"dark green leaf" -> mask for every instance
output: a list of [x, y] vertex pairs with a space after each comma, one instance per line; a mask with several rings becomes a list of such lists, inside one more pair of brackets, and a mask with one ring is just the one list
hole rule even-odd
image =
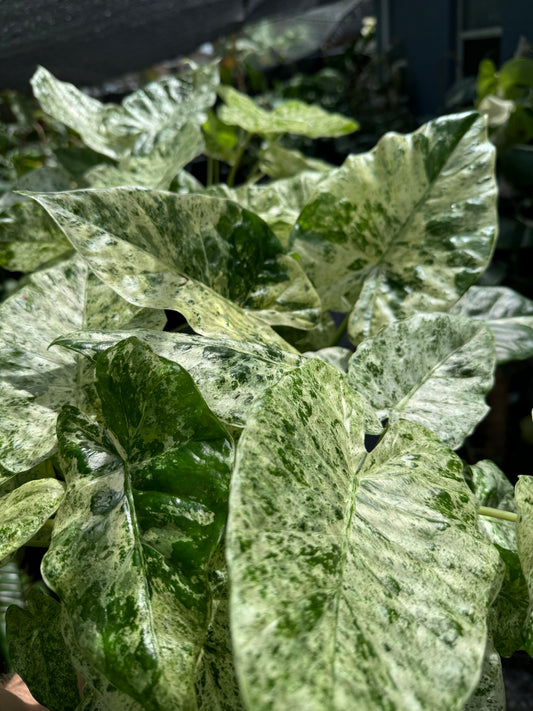
[[96, 385], [104, 421], [98, 424], [70, 406], [63, 409], [58, 421], [60, 462], [67, 482], [65, 500], [57, 514], [51, 546], [42, 563], [43, 577], [65, 606], [86, 662], [120, 691], [138, 702], [145, 711], [192, 709], [193, 683], [209, 617], [210, 598], [207, 572], [210, 558], [219, 542], [226, 516], [232, 449], [229, 437], [205, 404], [189, 375], [178, 365], [157, 356], [133, 337], [96, 357]]
[[26, 610], [16, 606], [9, 607], [7, 614], [7, 631], [10, 657], [14, 668], [24, 680], [35, 699], [52, 711], [73, 711], [80, 700], [75, 669], [70, 661], [70, 654], [62, 635], [60, 621], [60, 604], [38, 587], [34, 586], [29, 594]]

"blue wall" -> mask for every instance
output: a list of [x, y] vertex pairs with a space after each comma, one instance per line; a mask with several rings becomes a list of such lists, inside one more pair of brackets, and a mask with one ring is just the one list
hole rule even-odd
[[455, 2], [448, 0], [390, 0], [390, 38], [391, 46], [397, 46], [408, 61], [407, 70], [413, 111], [422, 119], [442, 111], [444, 94], [454, 80], [455, 74], [454, 56], [455, 52], [456, 17]]

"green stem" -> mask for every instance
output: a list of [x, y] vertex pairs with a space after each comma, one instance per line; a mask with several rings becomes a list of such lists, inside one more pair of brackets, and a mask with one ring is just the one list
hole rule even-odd
[[509, 521], [516, 522], [517, 518], [517, 514], [499, 509], [488, 507], [481, 506], [478, 510], [478, 515], [486, 516], [491, 518]]
[[349, 319], [349, 314], [347, 314], [338, 328], [333, 337], [329, 347], [334, 347], [338, 345], [344, 335], [347, 331]]
[[251, 132], [247, 132], [246, 136], [243, 142], [240, 146], [237, 152], [234, 163], [229, 174], [227, 182], [228, 187], [233, 187], [237, 170], [239, 166], [242, 159], [244, 153], [250, 141], [254, 134]]

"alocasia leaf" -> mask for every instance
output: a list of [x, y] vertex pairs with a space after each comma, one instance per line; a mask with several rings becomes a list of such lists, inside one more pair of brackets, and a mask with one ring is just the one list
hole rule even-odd
[[67, 486], [64, 502], [57, 513], [51, 545], [42, 562], [43, 577], [64, 605], [86, 662], [119, 690], [138, 702], [145, 711], [163, 711], [194, 708], [194, 678], [209, 618], [210, 598], [208, 579], [209, 561], [219, 542], [226, 517], [232, 450], [230, 438], [206, 405], [189, 375], [178, 365], [157, 356], [133, 337], [96, 357], [96, 388], [101, 402], [102, 422], [96, 422], [69, 405], [63, 409], [58, 420], [59, 455]]
[[[497, 651], [504, 657], [509, 657], [516, 651], [523, 648], [523, 630], [528, 608], [529, 598], [527, 584], [523, 574], [518, 553], [515, 523], [480, 515], [478, 525], [480, 529], [498, 550], [502, 562], [503, 578], [499, 592], [493, 603], [489, 617], [489, 625]], [[483, 460], [476, 464], [465, 467], [465, 479], [476, 497], [479, 505], [514, 513], [516, 509], [514, 501], [514, 488], [505, 475], [494, 462]]]
[[354, 344], [373, 334], [392, 320], [406, 317], [415, 312], [447, 311], [476, 279], [489, 262], [496, 234], [497, 217], [496, 204], [497, 189], [494, 177], [494, 148], [488, 140], [484, 121], [477, 113], [467, 113], [437, 118], [410, 135], [386, 134], [371, 152], [348, 157], [342, 166], [320, 182], [315, 194], [300, 214], [291, 237], [291, 249], [301, 256], [304, 268], [321, 296], [325, 308], [346, 313], [350, 312], [349, 334]]
[[0, 561], [5, 559], [29, 541], [32, 537], [56, 511], [64, 495], [64, 486], [56, 479], [45, 478], [27, 482], [11, 492], [0, 498]]
[[77, 368], [75, 355], [59, 348], [47, 348], [57, 337], [82, 328], [121, 328], [141, 312], [148, 313], [150, 320], [161, 318], [162, 312], [142, 310], [123, 300], [94, 276], [83, 261], [76, 257], [34, 273], [24, 285], [0, 305], [0, 399], [2, 406], [0, 417], [0, 463], [11, 472], [22, 472], [50, 456], [56, 448], [55, 425], [58, 412], [65, 403], [80, 402], [84, 395], [83, 367]]
[[213, 63], [198, 67], [194, 65], [178, 77], [164, 77], [127, 96], [122, 105], [104, 104], [82, 93], [71, 84], [57, 80], [52, 74], [42, 67], [38, 68], [31, 80], [34, 93], [44, 110], [79, 133], [87, 146], [116, 160], [132, 154], [140, 156], [149, 154], [159, 142], [166, 144], [178, 135], [179, 130], [191, 119], [199, 126], [204, 120], [206, 111], [215, 101], [219, 78], [217, 65]]
[[109, 104], [104, 104], [80, 91], [72, 84], [58, 80], [46, 69], [40, 65], [34, 74], [31, 80], [34, 95], [47, 113], [76, 131], [82, 138], [85, 144], [96, 151], [115, 159], [130, 153], [134, 143], [132, 135], [121, 138], [114, 135], [107, 125], [109, 116], [120, 108]]
[[533, 301], [506, 287], [482, 287], [472, 286], [451, 309], [451, 313], [457, 314], [484, 321], [494, 333], [497, 358], [498, 363], [529, 358], [533, 356]]
[[8, 609], [6, 620], [10, 659], [13, 666], [23, 679], [35, 699], [53, 711], [73, 711], [80, 701], [76, 673], [70, 661], [70, 655], [61, 632], [60, 617], [60, 604], [38, 586], [33, 586], [28, 597], [26, 610], [14, 605]]
[[393, 422], [402, 417], [420, 423], [431, 429], [450, 447], [457, 448], [489, 410], [484, 399], [492, 384], [495, 357], [493, 337], [489, 329], [483, 324], [447, 314], [418, 314], [408, 319], [394, 322], [379, 332], [377, 336], [360, 344], [349, 365], [349, 379], [355, 390], [362, 393], [378, 412], [378, 416]]
[[487, 645], [484, 658], [481, 677], [474, 692], [464, 707], [462, 711], [505, 711], [506, 707], [505, 690], [500, 656], [496, 650], [490, 636], [487, 640]]
[[481, 671], [486, 641], [486, 617], [498, 568], [498, 554], [477, 530], [476, 503], [463, 478], [461, 461], [426, 428], [404, 420], [393, 425], [370, 454], [364, 448], [364, 407], [338, 370], [312, 359], [306, 365], [284, 377], [256, 403], [238, 445], [230, 499], [227, 543], [231, 593], [230, 614], [237, 672], [246, 706], [255, 711], [299, 708], [314, 711], [357, 709], [361, 711], [440, 711], [461, 709], [475, 688]]
[[158, 143], [167, 144], [179, 135], [179, 130], [189, 121], [200, 127], [205, 120], [207, 111], [216, 101], [216, 91], [219, 84], [219, 71], [217, 62], [200, 65], [190, 62], [187, 68], [176, 76], [168, 76], [153, 82], [127, 96], [118, 110], [109, 116], [109, 126], [115, 135], [124, 136], [135, 136], [133, 155], [148, 155]]
[[225, 103], [218, 111], [219, 118], [226, 124], [238, 126], [252, 133], [257, 133], [263, 135], [288, 133], [307, 136], [311, 138], [340, 136], [357, 130], [358, 126], [356, 121], [340, 114], [327, 112], [317, 105], [312, 105], [296, 100], [287, 101], [278, 105], [271, 111], [267, 111], [258, 106], [251, 98], [229, 86], [220, 86], [218, 91]]
[[159, 141], [147, 155], [137, 156], [128, 156], [122, 159], [117, 167], [104, 162], [85, 173], [85, 181], [90, 187], [97, 188], [124, 186], [135, 186], [159, 189], [168, 189], [172, 181], [180, 170], [202, 152], [203, 146], [203, 141], [200, 129], [195, 123], [188, 122], [169, 140], [165, 142]]
[[133, 335], [151, 348], [158, 355], [179, 364], [190, 374], [209, 407], [218, 418], [234, 427], [243, 427], [252, 403], [263, 390], [277, 381], [289, 371], [300, 366], [305, 361], [302, 357], [275, 347], [267, 347], [248, 341], [234, 341], [224, 338], [209, 338], [201, 336], [142, 329], [133, 331], [85, 331], [72, 333], [56, 340], [55, 344], [68, 348], [89, 357], [93, 357], [98, 353]]
[[259, 217], [226, 200], [202, 195], [185, 195], [129, 188], [38, 195], [34, 198], [53, 216], [73, 245], [100, 278], [127, 300], [140, 306], [174, 309], [184, 314], [192, 328], [201, 334], [253, 340], [287, 346], [267, 324], [311, 328], [319, 313], [319, 299], [297, 261], [283, 254], [281, 245], [273, 233]]
[[515, 489], [515, 499], [518, 516], [516, 527], [516, 533], [519, 555], [523, 573], [526, 580], [529, 592], [529, 606], [524, 630], [525, 650], [533, 657], [533, 477], [521, 475], [518, 479]]

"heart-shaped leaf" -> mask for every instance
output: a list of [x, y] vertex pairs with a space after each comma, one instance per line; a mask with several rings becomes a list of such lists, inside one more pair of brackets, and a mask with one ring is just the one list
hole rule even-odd
[[218, 545], [226, 517], [232, 450], [230, 438], [206, 405], [189, 375], [178, 365], [157, 356], [133, 337], [96, 357], [96, 387], [101, 403], [103, 422], [95, 422], [70, 405], [64, 408], [58, 420], [59, 458], [68, 484], [64, 502], [57, 514], [51, 545], [42, 562], [43, 579], [56, 592], [68, 613], [86, 663], [147, 710], [192, 709], [195, 673], [209, 620], [210, 598], [208, 579], [209, 560]]
[[484, 398], [492, 385], [495, 362], [493, 335], [484, 324], [445, 314], [418, 314], [408, 319], [394, 322], [379, 332], [377, 336], [360, 344], [349, 365], [349, 379], [355, 390], [363, 394], [377, 411], [380, 418], [389, 418], [390, 423], [402, 418], [418, 422], [433, 430], [449, 447], [458, 448], [488, 411]]
[[256, 711], [295, 708], [330, 711], [354, 708], [363, 711], [460, 710], [477, 686], [485, 652], [486, 617], [498, 571], [498, 554], [477, 530], [476, 503], [464, 480], [461, 461], [426, 428], [406, 421], [395, 423], [370, 454], [364, 448], [364, 407], [338, 370], [314, 359], [282, 379], [256, 403], [238, 445], [231, 491], [227, 541], [231, 596], [230, 613], [236, 666], [246, 706]]
[[349, 334], [354, 344], [373, 334], [392, 320], [406, 317], [415, 312], [447, 311], [476, 279], [489, 263], [496, 234], [497, 216], [496, 204], [497, 190], [494, 174], [494, 148], [488, 140], [485, 123], [477, 113], [467, 113], [437, 118], [410, 135], [386, 134], [371, 152], [347, 157], [344, 165], [320, 183], [314, 196], [300, 214], [291, 237], [291, 249], [301, 255], [303, 266], [321, 296], [325, 308], [346, 313], [350, 312]]

